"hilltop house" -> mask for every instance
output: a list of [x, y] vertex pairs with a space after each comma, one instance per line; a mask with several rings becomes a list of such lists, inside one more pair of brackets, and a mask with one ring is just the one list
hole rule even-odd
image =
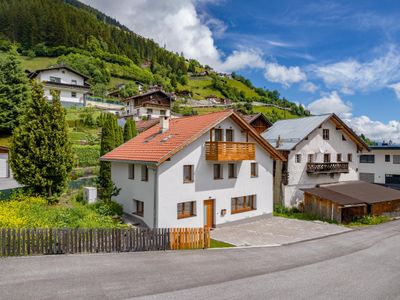
[[157, 119], [161, 116], [171, 117], [172, 98], [167, 94], [160, 90], [155, 90], [149, 92], [138, 95], [124, 99], [123, 101], [125, 104], [125, 110], [123, 113], [123, 117], [130, 117], [137, 121], [143, 119]]
[[273, 207], [273, 160], [284, 160], [283, 156], [277, 151], [237, 114], [232, 109], [200, 116], [184, 117], [171, 120], [167, 117], [160, 117], [160, 126], [154, 126], [102, 157], [101, 160], [111, 162], [112, 170], [112, 180], [121, 191], [115, 200], [123, 205], [124, 212], [130, 214], [143, 224], [150, 227], [213, 227], [219, 224], [272, 213]]
[[60, 92], [60, 100], [64, 106], [69, 106], [73, 105], [78, 106], [84, 106], [86, 94], [89, 92], [90, 86], [88, 83], [88, 77], [65, 65], [58, 65], [60, 66], [55, 66], [44, 69], [37, 70], [29, 74], [29, 79], [38, 79], [44, 86], [44, 94], [50, 101], [52, 98], [50, 91], [52, 90], [56, 90]]
[[359, 155], [359, 164], [360, 180], [362, 180], [374, 183], [385, 184], [394, 187], [400, 187], [400, 145], [390, 142], [386, 143], [384, 142], [374, 146], [370, 146], [370, 153], [367, 154], [363, 153]]
[[364, 150], [368, 150], [368, 146], [335, 114], [324, 115], [278, 121], [261, 135], [271, 144], [288, 160], [282, 164], [277, 162], [275, 170], [274, 195], [274, 202], [288, 206], [298, 205], [303, 199], [304, 192], [300, 189], [311, 188], [323, 184], [358, 180], [358, 169], [357, 154]]
[[0, 178], [9, 178], [11, 175], [10, 168], [8, 162], [9, 149], [7, 147], [1, 146], [0, 147]]

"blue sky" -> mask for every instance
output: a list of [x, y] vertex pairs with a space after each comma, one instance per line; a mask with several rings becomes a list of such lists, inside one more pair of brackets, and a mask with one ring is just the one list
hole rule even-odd
[[315, 114], [333, 112], [338, 114], [357, 131], [378, 140], [389, 139], [400, 141], [400, 34], [400, 1], [306, 1], [282, 0], [278, 1], [200, 0], [122, 0], [116, 5], [106, 0], [84, 0], [84, 2], [101, 10], [119, 20], [137, 33], [150, 38], [174, 51], [183, 52], [186, 57], [194, 58], [219, 70], [230, 72], [234, 71], [251, 79], [256, 86], [276, 89], [289, 100], [303, 104]]

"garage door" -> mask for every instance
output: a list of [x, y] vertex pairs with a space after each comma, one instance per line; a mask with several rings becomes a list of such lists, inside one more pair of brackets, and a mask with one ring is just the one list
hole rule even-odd
[[359, 176], [360, 180], [363, 181], [374, 183], [375, 181], [375, 174], [373, 173], [360, 173]]
[[400, 175], [388, 174], [386, 174], [385, 177], [385, 183], [388, 184], [400, 184]]
[[9, 177], [9, 173], [7, 160], [3, 159], [0, 158], [0, 178], [5, 178]]

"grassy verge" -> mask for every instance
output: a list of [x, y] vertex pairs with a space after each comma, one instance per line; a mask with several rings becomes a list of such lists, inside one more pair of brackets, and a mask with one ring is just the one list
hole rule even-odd
[[338, 221], [321, 219], [319, 216], [307, 213], [302, 212], [296, 208], [290, 208], [278, 205], [274, 206], [274, 210], [273, 215], [275, 216], [294, 219], [310, 221], [316, 221], [316, 220], [334, 224], [337, 224], [337, 222]]
[[359, 227], [372, 225], [376, 225], [388, 222], [392, 220], [393, 219], [387, 216], [372, 216], [368, 215], [357, 219], [354, 221], [348, 224], [346, 224], [346, 226], [351, 227]]
[[224, 248], [235, 247], [237, 246], [228, 243], [212, 239], [211, 238], [210, 244], [210, 248]]

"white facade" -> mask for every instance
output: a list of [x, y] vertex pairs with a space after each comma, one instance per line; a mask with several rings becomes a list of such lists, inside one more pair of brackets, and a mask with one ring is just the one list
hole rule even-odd
[[11, 176], [10, 172], [10, 168], [8, 162], [8, 154], [6, 153], [0, 153], [0, 178], [7, 178]]
[[[287, 165], [288, 169], [288, 184], [283, 186], [284, 205], [289, 206], [297, 205], [303, 199], [303, 192], [299, 189], [304, 188], [310, 188], [314, 187], [318, 184], [323, 184], [347, 181], [358, 180], [357, 145], [340, 130], [336, 129], [336, 125], [329, 119], [323, 123], [321, 127], [316, 129], [304, 140], [299, 143], [295, 148], [289, 152]], [[316, 174], [307, 174], [307, 165], [310, 155], [314, 156], [312, 162], [317, 163], [324, 163], [324, 154], [330, 154], [330, 162], [334, 163], [337, 162], [337, 154], [341, 154], [341, 162], [349, 162], [349, 173]], [[329, 129], [329, 140], [323, 140], [323, 129]], [[296, 161], [296, 155], [300, 155], [300, 162]], [[349, 153], [351, 156], [351, 161], [348, 160]], [[343, 134], [346, 140], [341, 139]]]
[[[364, 180], [376, 183], [385, 184], [392, 184], [390, 183], [400, 184], [400, 146], [396, 149], [374, 149], [374, 147], [371, 147], [371, 151], [368, 153], [364, 153], [360, 154], [358, 158], [359, 162], [359, 166], [360, 180]], [[370, 156], [370, 159], [361, 159], [361, 156]]]
[[[144, 202], [143, 217], [135, 216], [142, 220], [150, 227], [201, 227], [205, 225], [204, 201], [214, 199], [214, 213], [213, 217], [215, 225], [261, 215], [273, 213], [273, 160], [267, 152], [257, 144], [256, 149], [256, 160], [231, 162], [236, 164], [236, 178], [228, 178], [228, 162], [206, 161], [205, 156], [205, 142], [209, 140], [209, 131], [203, 135], [159, 166], [149, 166], [148, 182], [141, 181], [141, 171], [142, 167], [140, 163], [135, 164], [135, 179], [129, 179], [129, 163], [112, 162], [112, 178], [117, 187], [121, 189], [120, 194], [114, 199], [123, 205], [125, 213], [131, 213], [135, 211], [134, 200], [139, 200]], [[231, 203], [233, 197], [251, 196], [255, 195], [255, 209], [249, 211], [232, 214]], [[234, 129], [234, 142], [246, 142], [246, 137], [242, 130], [235, 122], [228, 118], [214, 128]], [[179, 203], [195, 201], [195, 215], [179, 219], [177, 209]], [[184, 183], [183, 176], [183, 169], [185, 165], [193, 165], [194, 182]], [[214, 179], [213, 167], [214, 163], [221, 163], [223, 170], [223, 179]], [[258, 162], [258, 177], [251, 177], [251, 162]], [[250, 137], [248, 142], [253, 142]]]
[[168, 108], [150, 107], [152, 106], [134, 108], [133, 100], [127, 102], [125, 111], [123, 111], [122, 115], [131, 116], [133, 120], [138, 121], [143, 119], [141, 118], [152, 119], [157, 119], [161, 116], [164, 116], [171, 117], [171, 110]]
[[49, 68], [48, 70], [44, 70], [38, 71], [36, 78], [44, 84], [44, 93], [46, 97], [52, 101], [51, 90], [56, 90], [60, 92], [60, 101], [64, 103], [69, 103], [73, 105], [84, 105], [85, 101], [85, 95], [89, 89], [85, 84], [85, 78], [73, 72], [67, 68], [59, 67], [61, 68]]

